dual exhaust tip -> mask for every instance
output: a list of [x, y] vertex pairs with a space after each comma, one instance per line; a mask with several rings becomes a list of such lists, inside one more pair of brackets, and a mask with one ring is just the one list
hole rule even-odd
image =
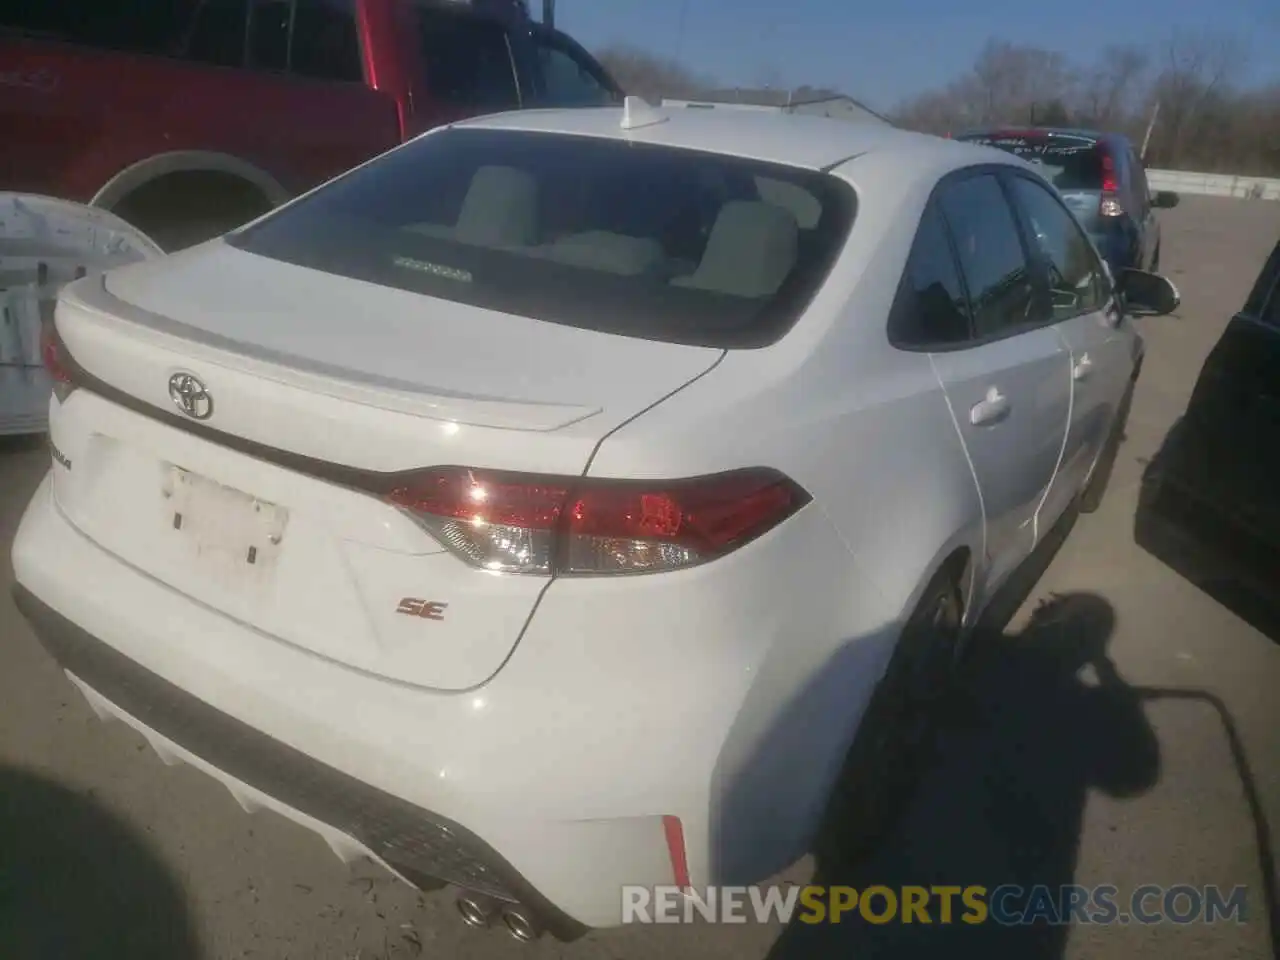
[[456, 905], [462, 920], [469, 926], [480, 928], [491, 926], [495, 918], [500, 919], [503, 926], [513, 938], [522, 942], [532, 942], [542, 935], [542, 927], [530, 911], [517, 904], [501, 903], [479, 895], [464, 893], [459, 896]]

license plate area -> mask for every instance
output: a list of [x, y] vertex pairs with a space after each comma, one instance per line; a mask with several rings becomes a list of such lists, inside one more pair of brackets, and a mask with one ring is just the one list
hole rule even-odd
[[162, 481], [163, 522], [180, 550], [204, 576], [230, 588], [267, 585], [272, 578], [283, 544], [288, 523], [288, 513], [285, 509], [172, 464], [166, 464]]

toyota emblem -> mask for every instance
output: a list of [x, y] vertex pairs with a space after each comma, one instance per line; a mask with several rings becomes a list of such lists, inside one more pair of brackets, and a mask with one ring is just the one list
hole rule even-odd
[[213, 400], [203, 383], [190, 373], [180, 372], [172, 375], [169, 380], [169, 396], [177, 408], [188, 417], [199, 421], [207, 420], [213, 412]]

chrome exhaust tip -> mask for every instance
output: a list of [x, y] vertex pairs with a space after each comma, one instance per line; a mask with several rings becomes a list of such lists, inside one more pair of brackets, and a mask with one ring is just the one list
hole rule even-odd
[[491, 905], [481, 898], [463, 894], [457, 898], [456, 905], [463, 922], [469, 926], [478, 928], [489, 927], [493, 912]]
[[541, 935], [542, 931], [540, 926], [530, 913], [520, 907], [506, 907], [502, 912], [502, 921], [508, 932], [512, 937], [522, 942], [531, 942], [537, 940]]

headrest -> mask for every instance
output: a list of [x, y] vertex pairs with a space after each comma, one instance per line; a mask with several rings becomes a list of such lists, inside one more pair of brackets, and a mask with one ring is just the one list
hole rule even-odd
[[795, 216], [789, 211], [773, 204], [756, 201], [730, 201], [723, 206], [710, 233], [701, 262], [692, 275], [674, 282], [678, 285], [752, 298], [764, 298], [776, 293], [796, 264], [799, 228]]
[[455, 238], [461, 242], [484, 246], [526, 246], [536, 242], [537, 222], [537, 185], [532, 175], [516, 168], [503, 166], [484, 166], [477, 170], [464, 200], [455, 231]]

